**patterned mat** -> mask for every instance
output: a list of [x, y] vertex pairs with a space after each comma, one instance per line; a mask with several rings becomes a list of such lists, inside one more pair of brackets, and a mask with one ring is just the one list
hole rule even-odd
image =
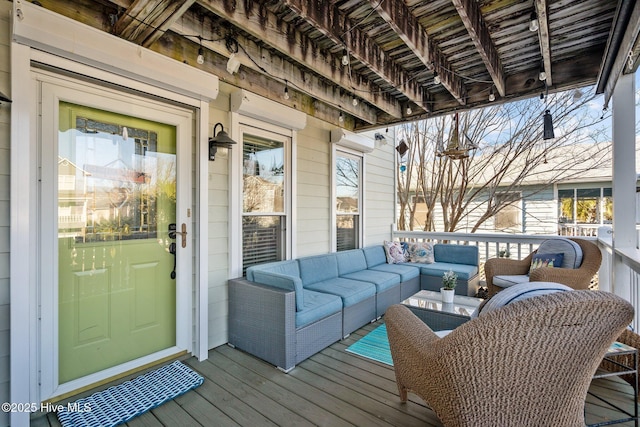
[[119, 425], [184, 393], [201, 385], [205, 379], [201, 376], [180, 362], [176, 361], [159, 369], [149, 372], [134, 379], [66, 405], [60, 405], [57, 411], [57, 416], [63, 427], [76, 427], [85, 426], [108, 427]]
[[383, 324], [372, 331], [346, 349], [346, 351], [354, 354], [392, 366], [393, 364], [387, 335], [386, 326]]

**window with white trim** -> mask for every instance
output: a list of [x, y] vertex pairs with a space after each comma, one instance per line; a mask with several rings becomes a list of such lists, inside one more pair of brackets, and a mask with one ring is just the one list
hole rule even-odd
[[351, 154], [341, 150], [336, 149], [334, 166], [335, 222], [335, 251], [342, 251], [361, 247], [362, 219], [362, 181], [363, 159], [362, 155]]

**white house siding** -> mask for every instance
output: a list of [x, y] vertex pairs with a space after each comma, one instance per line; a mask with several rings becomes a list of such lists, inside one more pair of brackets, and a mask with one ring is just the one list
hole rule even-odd
[[[208, 187], [208, 311], [208, 343], [210, 349], [228, 342], [227, 318], [228, 314], [228, 292], [227, 281], [229, 274], [229, 183], [229, 161], [230, 153], [223, 154], [221, 149], [214, 162], [208, 162], [208, 182], [202, 184]], [[221, 92], [214, 102], [210, 103], [209, 118], [210, 127], [217, 122], [222, 123], [225, 129], [229, 129], [228, 115], [229, 95]]]
[[557, 202], [554, 197], [554, 191], [553, 187], [548, 187], [543, 189], [528, 189], [524, 192], [523, 197], [522, 208], [524, 213], [523, 224], [523, 233], [532, 235], [549, 234], [557, 234], [558, 230], [557, 215]]
[[[10, 123], [10, 105], [3, 102], [0, 106], [0, 402], [9, 402], [9, 381], [10, 377], [9, 360], [9, 289], [10, 285], [9, 266], [9, 226], [10, 217], [9, 213], [10, 173], [10, 133], [9, 129]], [[10, 57], [9, 12], [13, 3], [8, 1], [0, 1], [0, 92], [10, 97]], [[0, 426], [5, 426], [9, 424], [9, 414], [0, 411]]]
[[331, 226], [330, 222], [331, 196], [331, 168], [330, 164], [331, 154], [331, 146], [329, 140], [331, 125], [308, 116], [306, 127], [298, 132], [297, 136], [296, 181], [296, 195], [297, 211], [295, 251], [296, 257], [326, 253], [331, 250], [330, 245]]
[[377, 148], [372, 152], [365, 155], [365, 209], [364, 216], [365, 220], [364, 239], [364, 245], [380, 244], [385, 240], [389, 240], [391, 227], [394, 222], [394, 213], [395, 199], [394, 195], [395, 179], [393, 159], [395, 155], [394, 142], [387, 133], [387, 144]]

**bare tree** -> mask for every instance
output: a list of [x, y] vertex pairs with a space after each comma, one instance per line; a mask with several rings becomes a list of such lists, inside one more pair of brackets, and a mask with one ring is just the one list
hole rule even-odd
[[[400, 213], [397, 228], [407, 230], [417, 228], [435, 232], [437, 215], [444, 229], [437, 231], [458, 231], [463, 224], [473, 232], [514, 201], [497, 195], [521, 190], [524, 183], [537, 182], [539, 191], [561, 180], [578, 176], [593, 168], [601, 166], [609, 159], [611, 144], [605, 130], [604, 117], [594, 117], [587, 107], [595, 101], [593, 93], [576, 97], [574, 91], [549, 96], [546, 106], [537, 98], [459, 113], [457, 122], [450, 116], [405, 124], [399, 130], [399, 137], [405, 140], [409, 148], [403, 159], [397, 181]], [[543, 141], [543, 114], [545, 109], [549, 109], [554, 121], [556, 138]], [[596, 150], [576, 149], [577, 144], [588, 144]], [[421, 224], [417, 224], [417, 207], [423, 208]]]

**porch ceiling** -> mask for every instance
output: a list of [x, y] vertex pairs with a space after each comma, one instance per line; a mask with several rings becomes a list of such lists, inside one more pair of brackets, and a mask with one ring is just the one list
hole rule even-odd
[[[328, 122], [355, 130], [378, 127], [490, 104], [489, 93], [494, 92], [495, 103], [536, 96], [548, 89], [552, 92], [599, 83], [600, 92], [607, 90], [606, 82], [618, 50], [631, 46], [633, 68], [625, 67], [625, 72], [635, 71], [638, 63], [636, 45], [638, 13], [634, 0], [430, 0], [332, 0], [328, 1], [278, 0], [258, 1], [208, 0], [39, 0], [42, 6], [215, 74], [222, 80], [305, 112]], [[227, 72], [227, 60], [235, 49], [241, 67], [237, 74]], [[538, 17], [539, 29], [533, 32], [528, 29], [533, 13]], [[205, 55], [204, 65], [195, 63], [201, 42]], [[624, 33], [633, 26], [632, 41], [620, 44]], [[538, 79], [542, 67], [546, 73], [546, 81]], [[350, 58], [347, 66], [341, 64], [344, 53]], [[433, 83], [436, 72], [442, 83]], [[339, 123], [340, 111], [346, 120]], [[284, 98], [286, 86], [290, 97]]]

